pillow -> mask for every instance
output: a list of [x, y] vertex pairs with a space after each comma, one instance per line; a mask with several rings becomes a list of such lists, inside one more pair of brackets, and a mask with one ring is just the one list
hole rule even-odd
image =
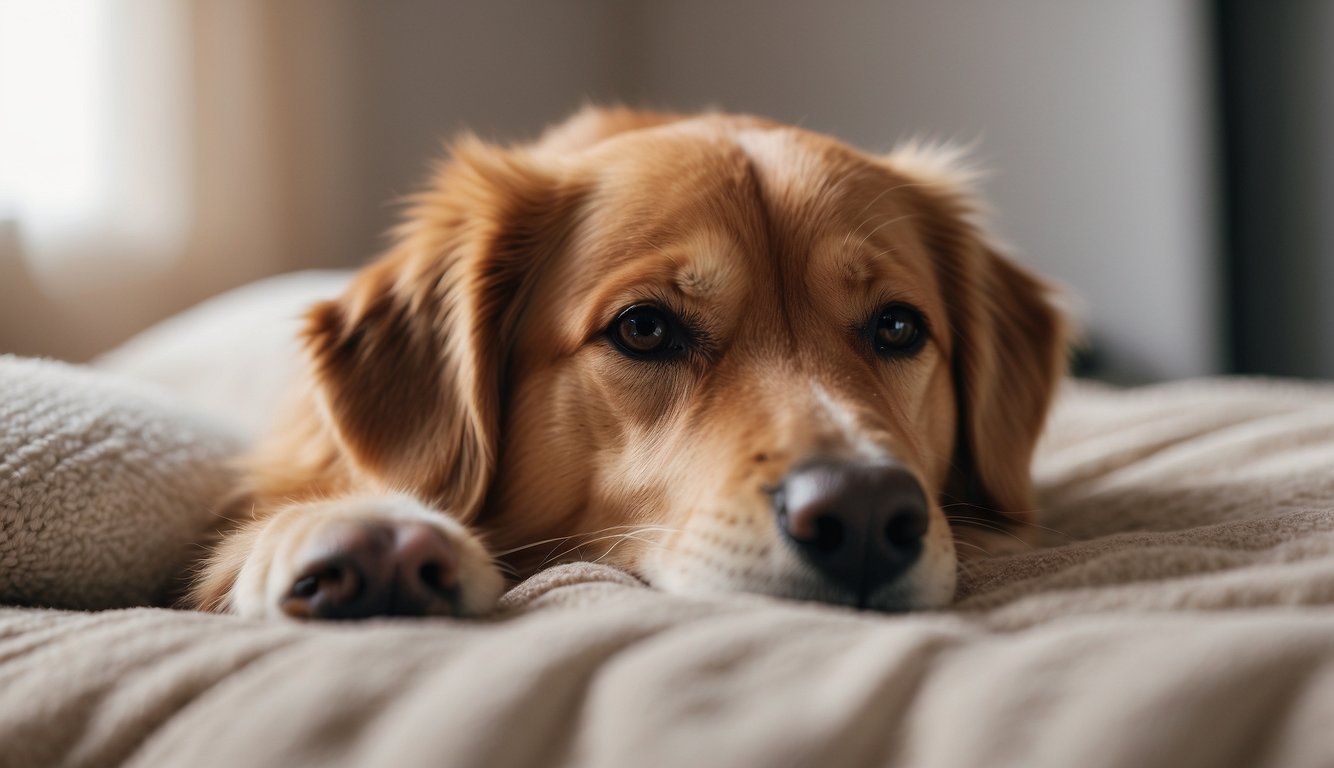
[[238, 429], [179, 402], [165, 390], [108, 373], [49, 360], [0, 356], [0, 602], [86, 609], [165, 603], [214, 526], [213, 508], [233, 484], [234, 474], [228, 463], [244, 443]]
[[230, 462], [269, 420], [300, 360], [296, 339], [301, 314], [313, 301], [338, 295], [351, 272], [307, 271], [270, 278], [223, 294], [150, 328], [87, 366], [0, 355], [0, 602], [89, 609], [167, 603], [214, 533], [217, 506], [237, 480]]

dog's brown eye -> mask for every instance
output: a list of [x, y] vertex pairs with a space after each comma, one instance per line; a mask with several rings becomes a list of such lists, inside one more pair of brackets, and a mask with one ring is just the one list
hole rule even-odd
[[668, 356], [683, 350], [673, 318], [662, 309], [651, 305], [636, 305], [623, 310], [613, 323], [610, 332], [610, 337], [617, 348], [625, 354], [639, 358], [652, 358]]
[[908, 354], [917, 351], [925, 340], [925, 325], [922, 317], [915, 309], [903, 304], [890, 304], [880, 310], [873, 326], [873, 341], [877, 352], [887, 355]]

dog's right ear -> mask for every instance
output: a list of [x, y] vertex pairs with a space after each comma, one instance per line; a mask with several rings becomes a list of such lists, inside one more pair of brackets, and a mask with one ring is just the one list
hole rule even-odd
[[491, 481], [497, 448], [503, 368], [528, 283], [545, 257], [558, 248], [578, 192], [565, 188], [526, 151], [502, 149], [469, 138], [455, 144], [452, 160], [440, 167], [430, 188], [414, 198], [389, 253], [360, 273], [342, 298], [318, 304], [309, 312], [304, 336], [316, 390], [328, 427], [354, 470], [390, 489], [408, 491], [466, 521], [476, 515]]

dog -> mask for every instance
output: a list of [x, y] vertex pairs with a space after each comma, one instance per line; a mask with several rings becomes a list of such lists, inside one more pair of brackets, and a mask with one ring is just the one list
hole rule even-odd
[[344, 296], [312, 307], [305, 324], [306, 389], [246, 461], [247, 478], [229, 515], [235, 521], [203, 564], [188, 601], [196, 607], [256, 617], [339, 619], [384, 615], [480, 616], [494, 610], [506, 583], [558, 561], [593, 560], [619, 567], [657, 588], [685, 595], [747, 592], [882, 611], [940, 608], [952, 602], [960, 560], [1031, 539], [1033, 507], [1029, 463], [1066, 359], [1067, 327], [1054, 287], [1004, 256], [984, 230], [969, 176], [951, 153], [912, 144], [882, 157], [863, 153], [827, 136], [755, 117], [712, 113], [689, 116], [588, 107], [530, 144], [501, 148], [464, 136], [410, 204], [387, 253], [357, 274]]

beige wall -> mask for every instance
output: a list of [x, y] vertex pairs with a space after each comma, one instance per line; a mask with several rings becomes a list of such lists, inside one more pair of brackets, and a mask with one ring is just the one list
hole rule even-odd
[[[231, 214], [210, 211], [211, 241], [228, 242], [227, 228], [260, 222], [263, 255], [221, 271], [194, 263], [175, 294], [158, 285], [124, 316], [91, 313], [49, 338], [51, 352], [78, 357], [112, 342], [158, 314], [269, 269], [353, 262], [375, 251], [393, 212], [387, 201], [413, 187], [444, 136], [466, 126], [492, 138], [526, 137], [588, 98], [624, 100], [680, 109], [710, 105], [759, 112], [834, 133], [873, 150], [917, 134], [979, 143], [976, 155], [994, 174], [986, 184], [1002, 233], [1026, 261], [1070, 284], [1083, 299], [1086, 317], [1124, 376], [1169, 377], [1211, 372], [1219, 366], [1216, 312], [1206, 4], [1188, 0], [899, 0], [893, 2], [733, 0], [502, 2], [487, 3], [385, 2], [291, 2], [229, 12], [219, 3], [199, 3], [200, 12], [261, 28], [251, 66], [270, 68], [269, 76], [237, 74], [237, 63], [203, 65], [207, 71], [233, 72], [232, 99], [257, 99], [244, 83], [261, 83], [272, 131], [249, 154], [234, 140], [230, 156], [214, 154], [214, 177], [232, 179], [220, 189], [245, 188], [247, 173], [272, 180]], [[33, 349], [34, 334], [0, 311], [0, 349]], [[216, 253], [200, 263], [226, 263]]]

